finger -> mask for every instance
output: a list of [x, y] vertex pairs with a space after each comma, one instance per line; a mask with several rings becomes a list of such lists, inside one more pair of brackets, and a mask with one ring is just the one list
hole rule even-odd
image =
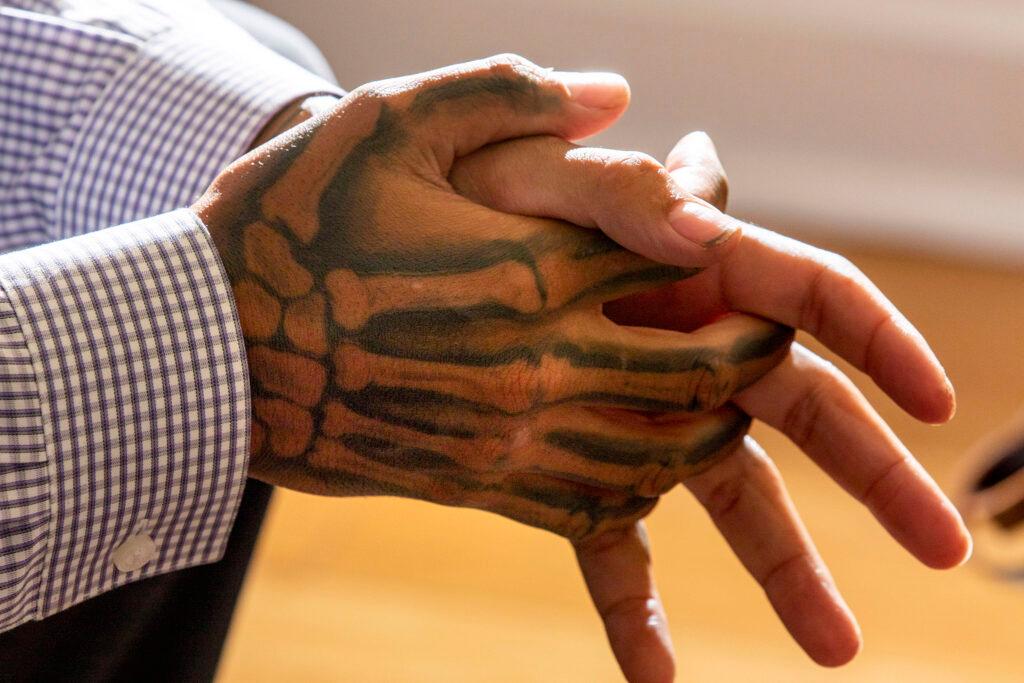
[[689, 333], [617, 325], [604, 317], [582, 313], [566, 316], [560, 327], [565, 341], [554, 346], [555, 357], [564, 358], [569, 367], [556, 373], [562, 394], [589, 404], [662, 411], [703, 411], [720, 407], [737, 391], [754, 382], [784, 357], [792, 336], [792, 330], [763, 319], [737, 314], [730, 314]]
[[628, 527], [651, 512], [657, 503], [657, 499], [630, 496], [624, 493], [589, 487], [531, 472], [513, 472], [476, 477], [473, 484], [465, 487], [462, 497], [447, 504], [484, 510], [560, 535], [573, 542], [581, 542], [608, 532]]
[[343, 438], [318, 437], [314, 440], [308, 462], [320, 470], [323, 476], [305, 476], [294, 458], [274, 458], [278, 467], [295, 469], [301, 489], [322, 494], [331, 484], [336, 494], [339, 482], [352, 481], [361, 492], [424, 499], [451, 506], [468, 507], [489, 511], [557, 534], [575, 542], [626, 527], [649, 513], [657, 503], [657, 499], [639, 497], [620, 492], [585, 486], [541, 474], [526, 472], [472, 472], [444, 455], [423, 449], [404, 448], [373, 435], [350, 434]]
[[683, 137], [670, 152], [666, 160], [666, 167], [677, 184], [691, 194], [706, 201], [720, 211], [725, 211], [728, 198], [728, 180], [714, 144], [710, 137], [704, 131], [694, 131]]
[[[383, 246], [372, 254], [372, 262], [360, 263], [361, 272], [336, 268], [324, 276], [335, 321], [347, 330], [359, 329], [375, 316], [443, 310], [466, 312], [467, 316], [528, 317], [569, 305], [584, 307], [693, 276], [698, 270], [656, 263], [620, 247], [600, 232], [581, 230], [562, 221], [514, 216], [463, 201], [457, 208], [473, 231], [452, 234], [450, 219], [452, 208], [451, 196], [438, 190], [434, 197], [418, 201], [416, 209], [422, 211], [415, 242]], [[444, 254], [444, 273], [440, 275], [437, 254]]]
[[[324, 436], [358, 449], [363, 458], [376, 458], [388, 464], [487, 473], [526, 472], [631, 496], [655, 497], [673, 488], [678, 482], [713, 465], [717, 459], [731, 452], [739, 443], [750, 425], [750, 417], [730, 405], [710, 413], [642, 415], [631, 411], [584, 409], [569, 405], [554, 406], [534, 413], [530, 429], [524, 429], [516, 419], [483, 410], [452, 406], [451, 396], [425, 393], [415, 397], [403, 390], [404, 403], [393, 400], [394, 389], [377, 387], [362, 394], [331, 396], [325, 405], [319, 425]], [[298, 438], [310, 439], [289, 420], [260, 423], [273, 454], [286, 458], [305, 444], [293, 444]]]
[[691, 205], [700, 205], [699, 211], [706, 211], [705, 203], [679, 186], [659, 162], [646, 154], [576, 146], [557, 138], [545, 136], [516, 140], [488, 147], [460, 160], [453, 166], [449, 179], [455, 189], [476, 202], [510, 213], [563, 219], [576, 225], [598, 228], [624, 247], [658, 262], [689, 266], [705, 265], [720, 259], [735, 239], [737, 222], [721, 214], [713, 220], [700, 220], [690, 211]]
[[[593, 134], [612, 124], [628, 106], [629, 90], [626, 80], [617, 74], [561, 72], [544, 69], [517, 55], [504, 54], [419, 74], [370, 83], [355, 90], [348, 96], [356, 101], [363, 99], [378, 100], [391, 112], [399, 112], [410, 125], [410, 133], [433, 150], [442, 176], [446, 175], [454, 159], [468, 154], [489, 143], [531, 135], [548, 134], [567, 139], [576, 139]], [[391, 125], [382, 119], [377, 125]]]
[[[621, 324], [643, 324], [670, 329], [686, 329], [727, 310], [745, 310], [810, 332], [858, 368], [868, 373], [883, 390], [912, 415], [928, 422], [945, 422], [955, 413], [954, 391], [941, 365], [918, 331], [857, 268], [841, 257], [754, 226], [747, 225], [742, 239], [720, 262], [697, 276], [674, 284], [665, 291], [641, 293], [606, 305], [607, 315]], [[677, 181], [691, 158], [699, 156], [697, 140], [688, 135], [673, 152], [668, 165]], [[680, 181], [686, 190], [706, 199], [716, 181], [702, 182], [703, 170], [688, 182], [685, 176]]]
[[707, 414], [670, 414], [644, 415], [629, 411], [581, 410], [574, 406], [559, 406], [539, 412], [531, 429], [533, 442], [506, 456], [506, 466], [538, 473], [584, 485], [622, 492], [632, 496], [658, 497], [686, 478], [713, 465], [719, 458], [731, 452], [740, 443], [750, 424], [750, 417], [733, 407], [726, 406]]
[[[605, 315], [620, 324], [686, 331], [698, 327], [726, 312], [718, 301], [718, 292], [710, 289], [717, 284], [713, 278], [705, 275], [678, 281], [663, 289], [642, 291], [604, 305]], [[707, 134], [697, 131], [683, 137], [669, 155], [665, 166], [683, 190], [725, 212], [728, 194], [728, 181], [712, 141]]]
[[892, 536], [925, 564], [939, 569], [960, 565], [969, 556], [971, 545], [970, 537], [958, 512], [930, 477], [847, 377], [832, 365], [798, 344], [794, 344], [787, 359], [756, 383], [732, 399], [749, 414], [784, 432], [825, 471], [852, 495], [865, 504]]
[[[487, 319], [463, 324], [464, 334], [455, 339], [445, 336], [441, 345], [433, 343], [430, 315], [392, 316], [386, 327], [381, 320], [363, 330], [353, 343], [340, 343], [332, 353], [335, 387], [345, 392], [361, 392], [372, 384], [435, 392], [440, 386], [451, 397], [515, 415], [546, 405], [569, 403], [655, 411], [704, 411], [723, 405], [734, 392], [757, 380], [783, 357], [793, 334], [786, 327], [740, 314], [730, 315], [689, 334], [641, 328], [621, 328], [595, 311], [565, 314], [549, 325], [526, 330], [515, 322]], [[483, 326], [487, 334], [477, 334], [474, 325]], [[481, 374], [481, 367], [490, 367], [493, 371]]]
[[593, 602], [602, 619], [612, 649], [627, 681], [634, 683], [671, 683], [675, 675], [675, 658], [665, 612], [654, 581], [646, 532], [641, 521], [626, 529], [606, 533], [584, 542], [575, 544], [577, 559]]
[[743, 565], [762, 587], [773, 607], [792, 636], [815, 662], [826, 666], [838, 666], [851, 660], [861, 648], [860, 631], [854, 616], [842, 598], [797, 513], [777, 469], [761, 448], [751, 437], [746, 437], [743, 446], [709, 470], [686, 481], [686, 485], [704, 507]]
[[934, 354], [919, 332], [859, 269], [842, 257], [754, 226], [748, 226], [742, 240], [720, 265], [702, 274], [702, 290], [715, 296], [722, 310], [739, 310], [763, 316], [809, 332], [857, 368], [869, 374], [880, 387], [902, 407], [918, 419], [935, 423], [947, 421], [956, 410], [953, 388]]

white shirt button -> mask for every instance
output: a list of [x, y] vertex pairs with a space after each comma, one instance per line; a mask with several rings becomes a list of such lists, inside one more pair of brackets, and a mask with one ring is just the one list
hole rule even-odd
[[148, 534], [143, 533], [128, 537], [118, 548], [113, 551], [111, 558], [116, 568], [123, 572], [130, 572], [141, 568], [154, 558], [156, 554], [156, 544]]

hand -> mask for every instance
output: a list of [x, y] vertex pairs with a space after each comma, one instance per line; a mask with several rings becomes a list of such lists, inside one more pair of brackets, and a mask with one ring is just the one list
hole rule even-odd
[[[871, 377], [910, 414], [930, 423], [950, 419], [955, 405], [950, 383], [921, 335], [861, 272], [843, 258], [736, 220], [743, 235], [721, 261], [689, 279], [605, 304], [607, 316], [620, 324], [690, 331], [728, 311], [746, 311], [806, 330]], [[926, 565], [939, 568], [955, 566], [970, 556], [970, 539], [956, 510], [842, 371], [796, 343], [782, 364], [733, 398], [733, 405], [783, 431], [849, 493], [864, 503], [891, 534]], [[450, 176], [454, 186], [473, 200], [512, 213], [561, 218], [583, 226], [596, 227], [643, 255], [667, 263], [685, 262], [686, 255], [654, 239], [658, 234], [634, 227], [643, 223], [609, 211], [606, 203], [589, 201], [608, 193], [623, 168], [629, 169], [633, 186], [655, 185], [668, 172], [682, 189], [707, 201], [703, 208], [715, 222], [734, 220], [722, 214], [727, 196], [726, 178], [709, 137], [699, 132], [682, 139], [663, 166], [645, 155], [579, 147], [549, 136], [497, 144], [458, 161]], [[860, 646], [859, 627], [837, 590], [789, 498], [776, 466], [749, 436], [735, 452], [684, 483], [703, 504], [744, 565], [763, 587], [787, 629], [814, 660], [825, 665], [839, 665], [854, 657]], [[619, 662], [629, 681], [668, 681], [674, 672], [672, 649], [654, 583], [641, 522], [628, 530], [575, 544], [579, 562]]]
[[[554, 220], [513, 216], [475, 204], [454, 192], [446, 180], [454, 159], [501, 139], [540, 134], [579, 138], [612, 123], [629, 99], [620, 77], [550, 73], [516, 58], [500, 58], [360, 87], [329, 110], [254, 150], [222, 173], [194, 208], [211, 232], [234, 288], [252, 376], [254, 421], [250, 475], [275, 484], [330, 495], [391, 494], [490, 510], [581, 542], [633, 524], [655, 505], [658, 494], [736, 448], [750, 419], [726, 402], [784, 358], [792, 335], [790, 329], [749, 315], [730, 315], [689, 334], [617, 326], [602, 315], [602, 303], [692, 275], [696, 269], [658, 264], [625, 250], [602, 234]], [[613, 216], [618, 206], [644, 206], [640, 229], [655, 233], [694, 263], [706, 263], [729, 251], [729, 226], [678, 211], [694, 200], [665, 174], [658, 185], [633, 186], [626, 168], [617, 189], [600, 198]], [[671, 416], [651, 416], [650, 411], [675, 411]]]

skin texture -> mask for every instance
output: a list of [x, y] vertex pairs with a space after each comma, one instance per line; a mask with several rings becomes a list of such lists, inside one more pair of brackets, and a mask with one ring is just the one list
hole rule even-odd
[[605, 235], [551, 219], [522, 219], [483, 208], [452, 192], [444, 172], [455, 156], [452, 144], [429, 134], [431, 128], [446, 129], [487, 104], [533, 117], [559, 111], [565, 96], [515, 67], [432, 79], [427, 84], [382, 86], [354, 92], [325, 114], [272, 141], [224, 173], [208, 194], [217, 199], [197, 207], [220, 250], [236, 295], [251, 366], [254, 419], [250, 475], [291, 488], [327, 495], [396, 495], [489, 510], [581, 542], [632, 525], [653, 508], [659, 495], [737, 447], [750, 424], [749, 417], [726, 403], [731, 395], [756, 380], [783, 358], [793, 335], [789, 328], [748, 316], [732, 315], [693, 334], [621, 327], [603, 317], [603, 302], [694, 275], [700, 270], [656, 263], [627, 251]]
[[[953, 415], [952, 389], [940, 365], [918, 332], [855, 266], [841, 257], [744, 223], [741, 236], [717, 262], [691, 278], [605, 304], [605, 314], [618, 323], [674, 330], [692, 330], [733, 309], [753, 312], [806, 329], [871, 377], [910, 413], [927, 422], [941, 422]], [[929, 567], [947, 568], [959, 565], [970, 555], [971, 541], [956, 510], [851, 381], [831, 363], [794, 343], [785, 361], [733, 398], [736, 406], [786, 434], [834, 480], [869, 509], [893, 537]], [[830, 667], [848, 662], [860, 649], [860, 631], [790, 499], [778, 469], [757, 442], [747, 437], [736, 451], [683, 483], [702, 504], [742, 564], [760, 585], [792, 636], [816, 662]], [[628, 153], [580, 147], [560, 139], [539, 136], [493, 145], [460, 161], [450, 176], [455, 187], [475, 200], [506, 211], [558, 217], [601, 229], [625, 241], [621, 228], [600, 198], [608, 195], [607, 168], [638, 161]], [[611, 543], [607, 535], [598, 542], [576, 544], [579, 563], [626, 678], [632, 681], [669, 681], [674, 675], [674, 655], [655, 588], [647, 541], [641, 522]], [[711, 140], [703, 132], [684, 136], [668, 156], [665, 168], [682, 189], [724, 212], [729, 186]], [[686, 262], [683, 255], [647, 250], [670, 261]]]
[[[679, 480], [698, 498], [801, 646], [820, 664], [841, 665], [860, 649], [859, 629], [808, 535], [770, 458], [744, 432], [750, 414], [785, 432], [850, 494], [861, 500], [900, 543], [931, 567], [953, 567], [969, 555], [970, 539], [953, 507], [843, 373], [799, 344], [778, 352], [783, 362], [751, 384], [791, 324], [809, 331], [870, 376], [912, 415], [937, 423], [953, 414], [952, 388], [927, 344], [892, 304], [849, 261], [726, 216], [726, 179], [710, 139], [700, 133], [684, 137], [662, 165], [644, 154], [576, 147], [566, 142], [606, 128], [625, 108], [629, 93], [621, 79], [581, 85], [581, 75], [544, 73], [521, 59], [504, 58], [372, 85], [307, 127], [281, 138], [227, 170], [195, 208], [210, 228], [234, 281], [254, 377], [254, 474], [280, 484], [339, 495], [387, 493], [492, 510], [573, 538], [581, 570], [625, 676], [630, 681], [671, 681], [675, 658], [641, 520], [659, 494]], [[524, 221], [508, 214], [560, 219], [600, 231], [655, 262], [636, 260], [602, 239], [552, 220]], [[306, 102], [268, 127], [263, 140], [329, 105]], [[730, 314], [743, 310], [785, 323], [762, 336], [757, 322]], [[402, 132], [392, 147], [379, 134], [383, 104], [390, 108], [387, 130]], [[432, 92], [412, 106], [418, 94], [466, 75], [485, 78]], [[525, 78], [529, 85], [498, 88], [495, 76]], [[337, 198], [328, 212], [319, 211], [323, 195]], [[363, 168], [349, 162], [353, 149], [362, 154]]]

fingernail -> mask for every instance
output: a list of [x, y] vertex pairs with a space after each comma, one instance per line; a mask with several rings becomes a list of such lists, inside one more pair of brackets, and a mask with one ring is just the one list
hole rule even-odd
[[974, 549], [974, 545], [973, 536], [967, 531], [967, 539], [968, 545], [964, 556], [958, 564], [957, 567], [965, 565], [972, 557]]
[[946, 389], [949, 396], [952, 407], [950, 418], [955, 416], [957, 407], [956, 394], [955, 388], [948, 375], [944, 370]]
[[681, 202], [671, 209], [668, 218], [670, 224], [681, 236], [704, 247], [713, 247], [726, 241], [737, 233], [740, 223], [734, 219], [721, 212], [714, 207], [697, 199], [689, 198]]
[[565, 84], [569, 91], [571, 99], [582, 106], [593, 109], [608, 109], [620, 107], [629, 100], [629, 87], [627, 81], [620, 75], [614, 73], [598, 72], [558, 72], [554, 74]]

